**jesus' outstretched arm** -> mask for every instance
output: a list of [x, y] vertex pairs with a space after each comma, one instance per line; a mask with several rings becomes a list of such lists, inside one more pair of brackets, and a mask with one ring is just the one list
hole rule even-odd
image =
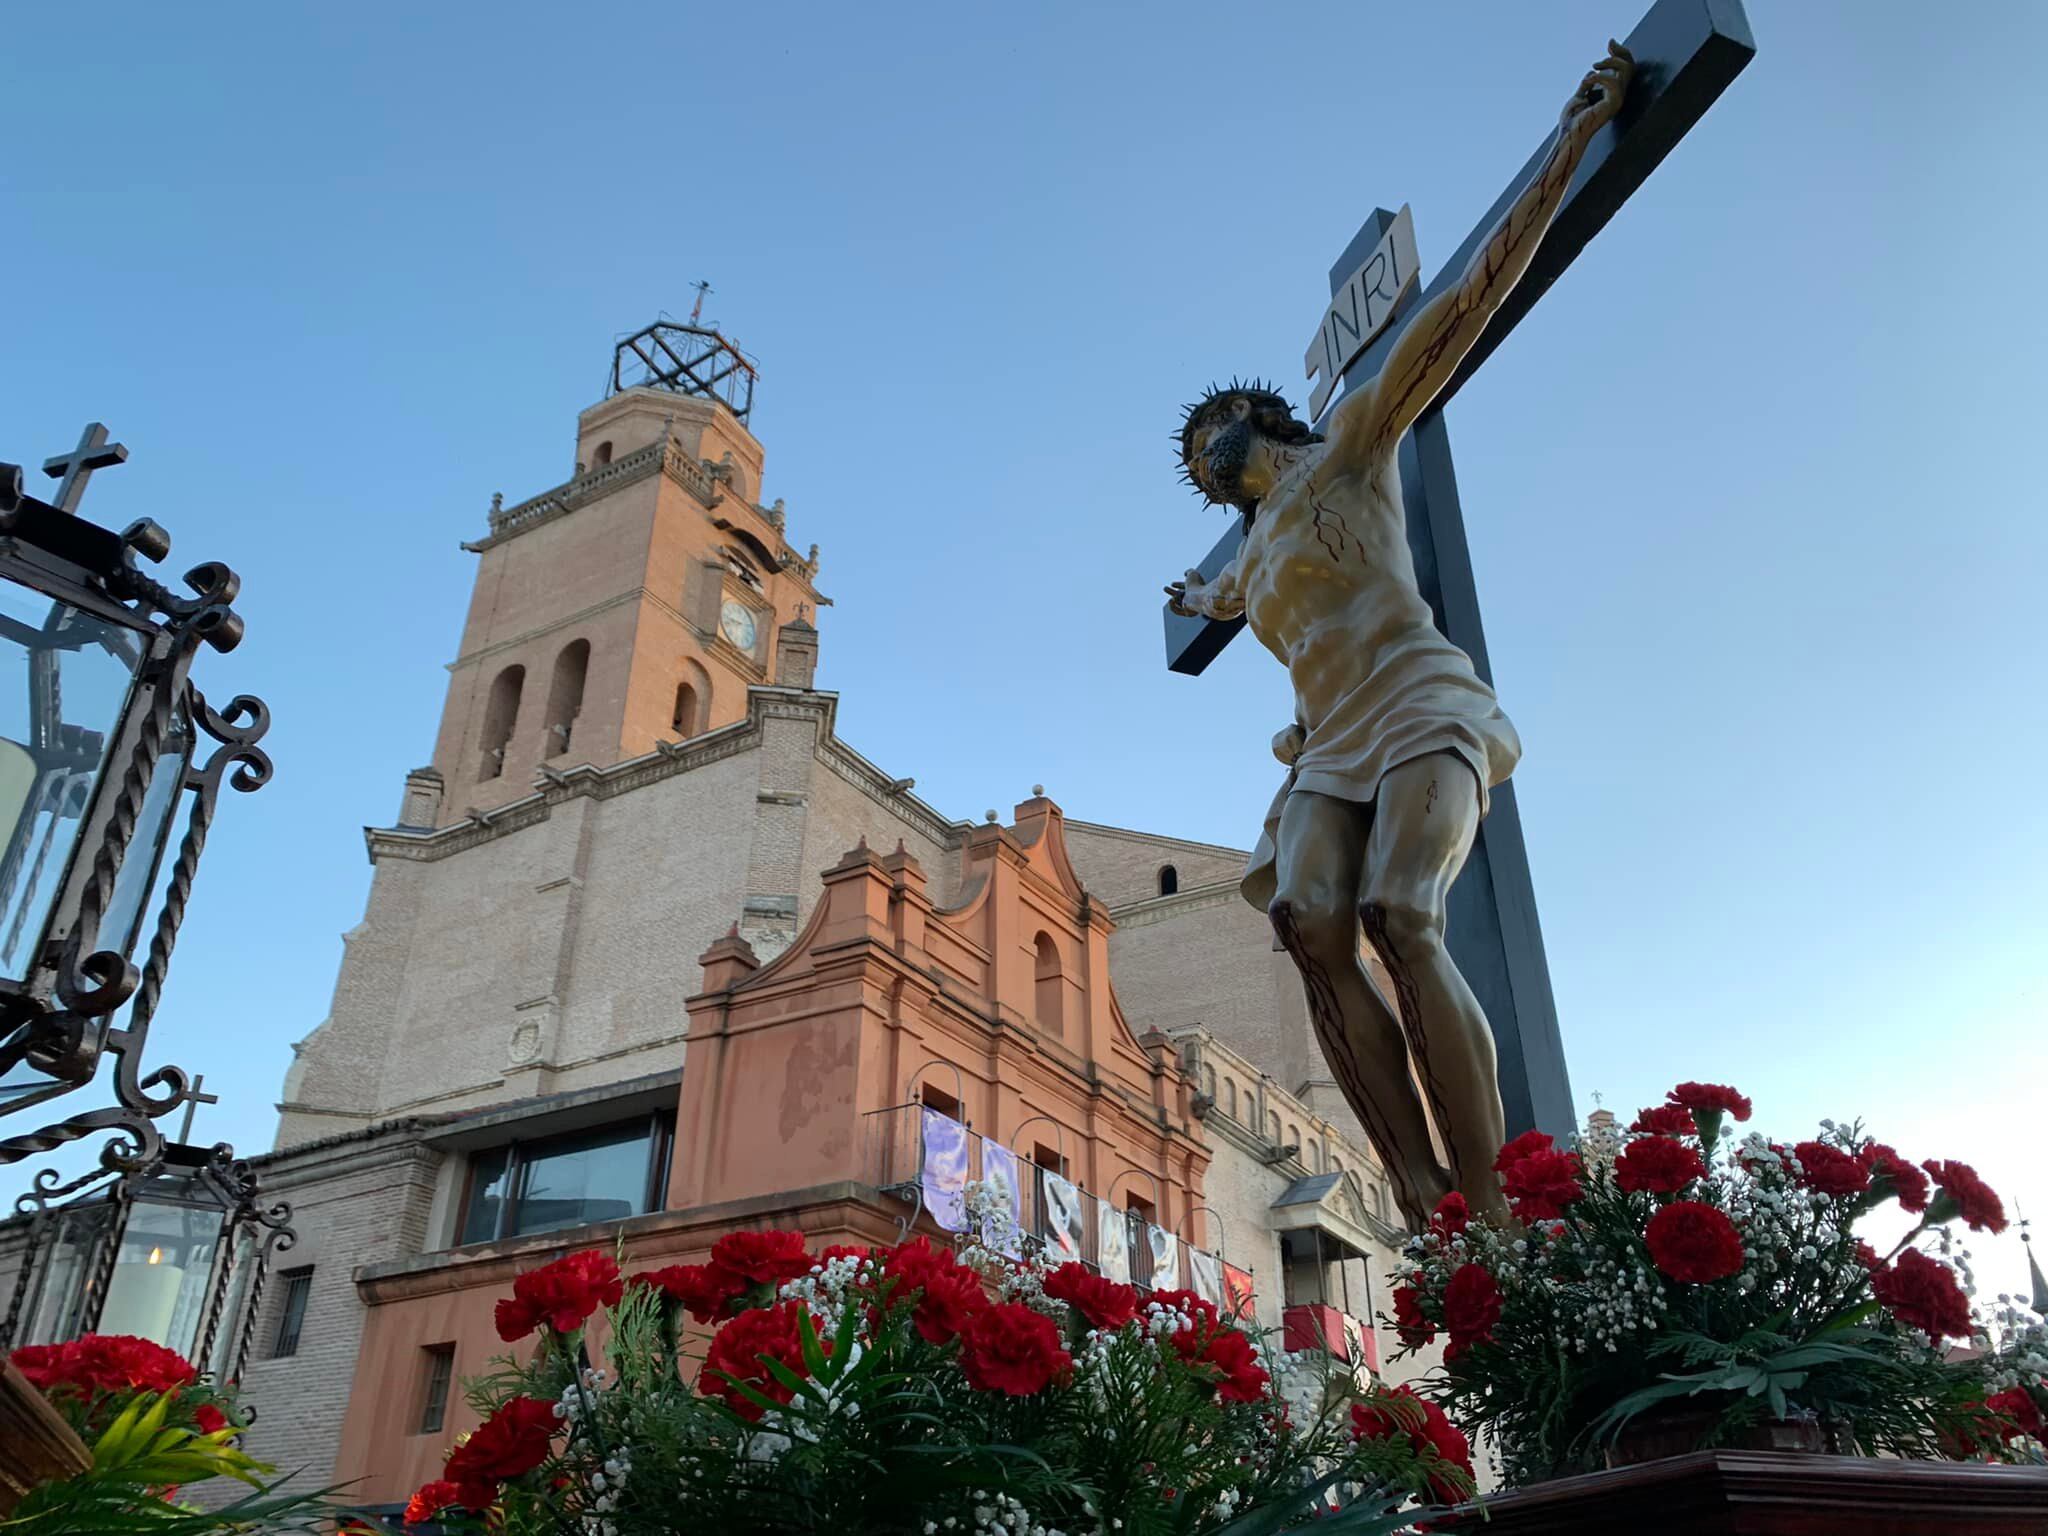
[[1358, 467], [1381, 462], [1448, 381], [1480, 335], [1488, 319], [1527, 269], [1542, 237], [1561, 204], [1590, 139], [1619, 110], [1635, 67], [1627, 48], [1610, 41], [1608, 55], [1589, 72], [1562, 112], [1556, 142], [1535, 176], [1503, 215], [1455, 285], [1431, 300], [1401, 334], [1380, 372], [1368, 387], [1356, 390], [1336, 407], [1326, 428], [1332, 461]]

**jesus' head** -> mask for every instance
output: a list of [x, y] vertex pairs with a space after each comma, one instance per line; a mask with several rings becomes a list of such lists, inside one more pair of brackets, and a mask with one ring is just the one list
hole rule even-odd
[[1277, 468], [1271, 449], [1322, 441], [1318, 434], [1295, 416], [1286, 399], [1261, 382], [1233, 382], [1228, 387], [1211, 389], [1200, 401], [1185, 409], [1179, 440], [1183, 474], [1207, 501], [1249, 511], [1272, 485]]

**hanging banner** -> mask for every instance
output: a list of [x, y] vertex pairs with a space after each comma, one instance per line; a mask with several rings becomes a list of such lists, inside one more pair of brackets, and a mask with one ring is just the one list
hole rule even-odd
[[1150, 1267], [1147, 1282], [1153, 1290], [1171, 1290], [1181, 1288], [1178, 1238], [1171, 1232], [1149, 1224], [1145, 1227]]
[[1225, 1263], [1222, 1266], [1226, 1314], [1233, 1319], [1251, 1319], [1254, 1315], [1253, 1276], [1248, 1272]]
[[1226, 1303], [1222, 1263], [1216, 1256], [1190, 1246], [1186, 1251], [1190, 1290], [1221, 1310]]
[[1084, 1221], [1081, 1192], [1074, 1184], [1054, 1173], [1045, 1170], [1042, 1174], [1042, 1235], [1048, 1257], [1054, 1264], [1082, 1259], [1084, 1239]]
[[929, 1107], [923, 1107], [921, 1131], [923, 1152], [922, 1189], [925, 1208], [943, 1231], [962, 1232], [968, 1227], [963, 1192], [968, 1181], [969, 1133], [963, 1124]]
[[1011, 1149], [985, 1138], [982, 1143], [982, 1164], [983, 1182], [998, 1198], [1003, 1207], [982, 1237], [989, 1246], [1012, 1257], [1021, 1256], [1022, 1218], [1021, 1180], [1018, 1161]]
[[1117, 1210], [1109, 1201], [1097, 1199], [1097, 1261], [1101, 1275], [1106, 1279], [1126, 1284], [1132, 1283], [1129, 1240], [1129, 1225], [1123, 1213]]

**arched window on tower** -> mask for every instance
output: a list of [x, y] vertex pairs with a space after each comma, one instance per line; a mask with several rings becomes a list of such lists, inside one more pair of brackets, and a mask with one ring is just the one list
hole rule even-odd
[[676, 689], [671, 728], [679, 737], [686, 739], [702, 733], [710, 728], [711, 681], [703, 668], [692, 661], [683, 662], [683, 672]]
[[597, 444], [592, 453], [591, 467], [592, 471], [611, 463], [613, 452], [613, 445], [608, 439]]
[[1035, 983], [1035, 1014], [1041, 1030], [1057, 1038], [1064, 1035], [1063, 1018], [1065, 990], [1057, 944], [1048, 933], [1042, 931], [1036, 936]]
[[582, 703], [591, 646], [587, 639], [577, 639], [565, 646], [556, 658], [550, 686], [542, 752], [543, 758], [552, 758], [568, 751]]
[[1238, 1119], [1238, 1100], [1237, 1087], [1234, 1080], [1226, 1079], [1224, 1083], [1225, 1091], [1225, 1112], [1234, 1121]]
[[1213, 1066], [1204, 1065], [1203, 1070], [1203, 1090], [1213, 1106], [1218, 1101], [1218, 1081], [1216, 1072]]
[[514, 733], [524, 678], [524, 666], [512, 665], [503, 669], [493, 681], [487, 703], [481, 740], [481, 759], [478, 775], [480, 781], [498, 778], [503, 774], [506, 749]]
[[1169, 896], [1177, 894], [1179, 887], [1179, 879], [1177, 869], [1173, 864], [1166, 864], [1161, 867], [1158, 873], [1158, 895]]

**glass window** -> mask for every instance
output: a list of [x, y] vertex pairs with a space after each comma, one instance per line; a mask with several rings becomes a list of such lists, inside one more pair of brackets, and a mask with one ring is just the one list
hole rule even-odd
[[508, 1236], [633, 1216], [646, 1211], [649, 1126], [644, 1122], [531, 1146], [522, 1159], [524, 1165]]
[[657, 1208], [664, 1197], [671, 1128], [667, 1117], [648, 1116], [587, 1131], [479, 1151], [471, 1156], [469, 1185], [458, 1242], [475, 1243], [630, 1217]]
[[470, 1186], [466, 1215], [460, 1239], [464, 1243], [486, 1241], [498, 1236], [500, 1211], [505, 1198], [511, 1149], [504, 1147], [482, 1152], [472, 1157], [470, 1165]]
[[284, 1272], [280, 1277], [284, 1283], [277, 1331], [271, 1352], [273, 1358], [294, 1356], [298, 1350], [313, 1272], [311, 1267]]
[[446, 1406], [453, 1373], [454, 1344], [450, 1342], [426, 1347], [424, 1351], [427, 1357], [423, 1401], [417, 1434], [439, 1433], [444, 1427]]

